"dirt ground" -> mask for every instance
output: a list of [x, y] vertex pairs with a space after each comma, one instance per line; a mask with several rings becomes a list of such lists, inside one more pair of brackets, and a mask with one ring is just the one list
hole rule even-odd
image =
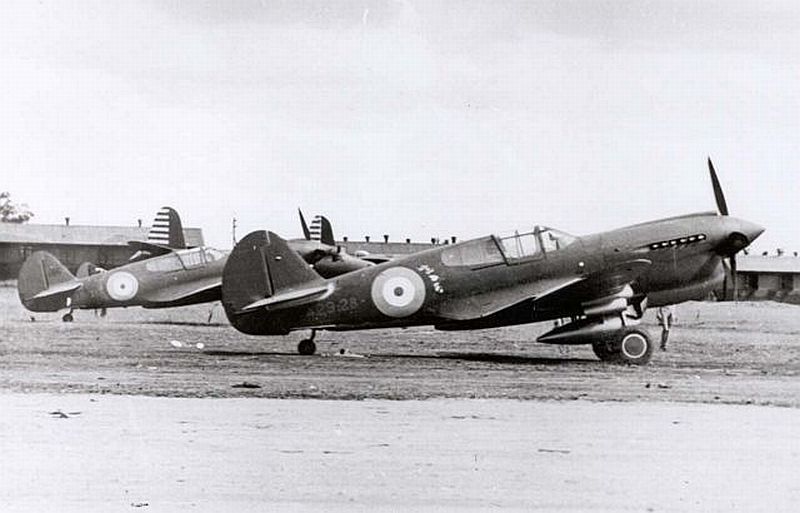
[[[600, 363], [587, 345], [567, 348], [534, 343], [534, 339], [549, 326], [537, 325], [458, 333], [438, 332], [428, 328], [318, 334], [318, 356], [304, 357], [296, 354], [296, 344], [305, 334], [298, 333], [285, 337], [249, 337], [227, 326], [221, 308], [206, 305], [167, 310], [117, 309], [100, 319], [90, 311], [77, 311], [75, 323], [62, 323], [58, 314], [31, 314], [20, 307], [14, 288], [0, 288], [0, 390], [31, 392], [84, 392], [186, 397], [241, 397], [358, 399], [490, 398], [637, 401], [671, 401], [769, 405], [800, 407], [800, 307], [773, 303], [688, 303], [678, 307], [678, 321], [667, 353], [657, 352], [650, 365], [641, 368]], [[645, 319], [655, 337], [660, 334], [650, 311]], [[335, 356], [341, 348], [364, 358]]]
[[[137, 309], [111, 310], [104, 319], [82, 310], [69, 325], [56, 314], [30, 314], [19, 305], [14, 288], [0, 288], [0, 511], [261, 511], [794, 511], [800, 495], [796, 471], [800, 466], [800, 307], [770, 303], [689, 303], [681, 306], [669, 351], [656, 353], [651, 364], [641, 368], [600, 363], [588, 347], [561, 348], [532, 342], [547, 326], [531, 326], [451, 334], [424, 329], [318, 334], [319, 355], [304, 358], [294, 351], [301, 334], [284, 337], [247, 337], [228, 327], [220, 307], [199, 306], [159, 311]], [[658, 337], [651, 313], [644, 319]], [[334, 356], [346, 348], [352, 357]]]

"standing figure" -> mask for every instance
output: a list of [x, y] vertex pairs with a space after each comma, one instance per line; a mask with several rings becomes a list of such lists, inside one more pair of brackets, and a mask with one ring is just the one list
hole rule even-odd
[[673, 305], [666, 305], [658, 308], [656, 315], [657, 320], [662, 328], [660, 350], [666, 351], [670, 330], [672, 326], [676, 321], [676, 317]]

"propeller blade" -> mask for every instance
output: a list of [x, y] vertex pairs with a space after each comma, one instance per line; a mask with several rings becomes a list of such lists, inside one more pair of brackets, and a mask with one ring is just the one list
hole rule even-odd
[[723, 258], [722, 263], [724, 273], [724, 277], [722, 285], [722, 301], [728, 301], [728, 289], [731, 277], [730, 266]]
[[734, 302], [738, 300], [737, 289], [737, 267], [736, 258], [735, 254], [730, 257], [731, 278], [732, 282], [732, 288]]
[[709, 156], [708, 161], [708, 165], [715, 197], [719, 213], [724, 216], [728, 216], [729, 212], [725, 198], [713, 164]]
[[298, 207], [298, 211], [300, 219], [304, 237], [307, 240], [311, 240], [310, 232], [301, 210]]

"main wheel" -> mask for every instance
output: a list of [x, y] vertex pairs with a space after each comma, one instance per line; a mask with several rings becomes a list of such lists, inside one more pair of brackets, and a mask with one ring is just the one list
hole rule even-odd
[[622, 331], [618, 339], [618, 349], [617, 358], [619, 362], [637, 365], [645, 365], [650, 361], [654, 348], [652, 339], [647, 331], [638, 327], [630, 327]]
[[635, 365], [645, 365], [650, 361], [654, 348], [652, 339], [647, 331], [639, 327], [628, 327], [621, 330], [610, 337], [601, 339], [595, 342], [592, 346], [595, 353], [601, 360], [605, 361], [630, 364]]
[[65, 322], [70, 323], [68, 322], [73, 322], [74, 319], [72, 314], [71, 313], [67, 313], [62, 316], [62, 321]]
[[304, 355], [313, 355], [316, 350], [316, 346], [313, 340], [309, 339], [303, 339], [298, 345], [298, 350], [299, 354]]

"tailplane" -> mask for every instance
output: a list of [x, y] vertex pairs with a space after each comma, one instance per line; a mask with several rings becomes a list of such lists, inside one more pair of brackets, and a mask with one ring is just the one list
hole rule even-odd
[[314, 301], [327, 293], [329, 289], [327, 284], [295, 251], [290, 248], [285, 240], [273, 233], [261, 230], [250, 233], [238, 243], [229, 256], [223, 272], [222, 287], [222, 302], [229, 319], [233, 322], [234, 317], [247, 312], [263, 308], [270, 310], [278, 309]]
[[68, 307], [68, 299], [81, 286], [81, 282], [76, 279], [65, 266], [58, 261], [52, 254], [44, 251], [37, 251], [27, 258], [22, 267], [18, 279], [18, 293], [21, 301], [28, 310], [40, 312], [53, 311]]

